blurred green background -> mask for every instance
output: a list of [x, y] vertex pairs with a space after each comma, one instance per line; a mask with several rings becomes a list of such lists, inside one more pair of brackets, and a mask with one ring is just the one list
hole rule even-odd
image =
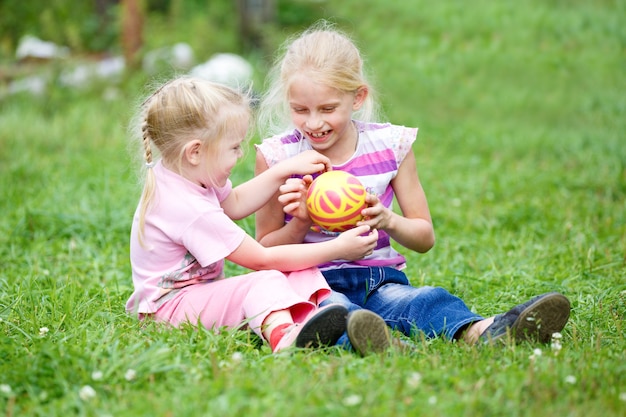
[[[122, 41], [123, 3], [103, 1], [0, 1], [0, 412], [10, 416], [134, 416], [146, 415], [347, 416], [416, 415], [441, 416], [622, 416], [626, 400], [625, 323], [626, 307], [626, 2], [622, 0], [435, 1], [419, 0], [275, 0], [263, 24], [241, 25], [241, 1], [137, 1], [144, 11], [138, 62], [162, 48], [185, 42], [199, 64], [219, 53], [235, 53], [252, 64], [254, 89], [262, 92], [264, 75], [276, 49], [286, 37], [325, 17], [353, 36], [361, 50], [389, 121], [421, 128], [413, 150], [434, 220], [437, 244], [423, 256], [398, 248], [408, 259], [407, 274], [414, 285], [440, 285], [463, 298], [472, 309], [483, 315], [497, 314], [542, 291], [562, 291], [572, 301], [572, 316], [563, 333], [562, 347], [524, 345], [490, 349], [415, 337], [416, 352], [364, 358], [338, 350], [277, 356], [242, 331], [164, 331], [158, 326], [142, 325], [123, 311], [132, 289], [128, 251], [130, 225], [141, 187], [127, 129], [136, 105], [149, 84], [185, 70], [165, 64], [150, 71], [126, 66], [115, 76], [70, 85], [67, 80], [89, 64], [107, 62], [116, 70], [127, 49]], [[16, 50], [26, 34], [68, 49], [55, 59], [16, 58]], [[252, 149], [233, 171], [234, 184], [253, 176]], [[251, 217], [239, 222], [252, 235], [255, 230]], [[231, 276], [243, 270], [228, 262], [227, 271]]]

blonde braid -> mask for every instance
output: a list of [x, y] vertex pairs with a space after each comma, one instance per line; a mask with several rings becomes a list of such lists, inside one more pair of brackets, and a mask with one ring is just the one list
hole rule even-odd
[[145, 181], [143, 189], [139, 213], [139, 227], [138, 234], [139, 243], [143, 246], [143, 240], [145, 225], [145, 218], [154, 196], [156, 183], [154, 173], [152, 169], [154, 165], [153, 156], [151, 146], [151, 139], [149, 131], [149, 125], [145, 116], [141, 127], [142, 135], [142, 139], [144, 147], [144, 156], [147, 168]]
[[150, 143], [151, 141], [150, 136], [148, 131], [149, 127], [145, 117], [141, 127], [143, 144], [145, 153], [144, 156], [146, 163], [146, 167], [152, 167], [153, 162], [152, 157], [152, 152]]

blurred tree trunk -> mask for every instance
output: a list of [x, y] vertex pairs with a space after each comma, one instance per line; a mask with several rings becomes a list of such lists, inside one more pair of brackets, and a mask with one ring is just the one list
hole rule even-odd
[[135, 69], [139, 67], [140, 60], [138, 54], [143, 44], [143, 36], [142, 38], [144, 16], [141, 4], [142, 0], [121, 0], [122, 6], [122, 36], [121, 38], [124, 57], [128, 68]]
[[240, 37], [245, 50], [256, 49], [263, 49], [264, 45], [263, 32], [263, 26], [274, 21], [276, 14], [276, 9], [275, 0], [237, 0], [239, 19]]

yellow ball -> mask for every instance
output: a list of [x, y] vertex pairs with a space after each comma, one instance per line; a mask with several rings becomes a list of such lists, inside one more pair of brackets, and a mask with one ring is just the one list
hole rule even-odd
[[361, 211], [368, 206], [365, 201], [366, 190], [356, 176], [343, 171], [327, 171], [316, 178], [308, 188], [306, 203], [310, 217], [315, 224], [328, 231], [335, 232], [341, 232], [353, 228], [357, 222], [362, 219]]

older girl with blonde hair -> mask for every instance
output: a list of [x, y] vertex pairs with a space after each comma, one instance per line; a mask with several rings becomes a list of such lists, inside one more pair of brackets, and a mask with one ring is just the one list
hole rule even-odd
[[[469, 309], [464, 301], [440, 287], [412, 285], [405, 273], [406, 259], [391, 243], [396, 243], [407, 250], [422, 253], [429, 251], [435, 243], [435, 234], [425, 192], [418, 175], [416, 159], [412, 149], [419, 129], [373, 120], [376, 114], [372, 88], [366, 76], [360, 51], [348, 36], [326, 22], [321, 22], [286, 42], [270, 75], [269, 88], [261, 105], [260, 126], [273, 129], [257, 148], [256, 172], [260, 176], [287, 160], [314, 150], [328, 157], [334, 169], [348, 172], [358, 177], [368, 191], [368, 207], [362, 210], [363, 219], [357, 226], [367, 225], [378, 232], [378, 242], [374, 251], [363, 259], [338, 259], [318, 265], [334, 293], [327, 302], [342, 303], [353, 313], [366, 309], [381, 316], [390, 327], [409, 337], [421, 333], [430, 338], [462, 339], [470, 343], [515, 340], [549, 341], [553, 333], [561, 331], [569, 318], [570, 302], [563, 294], [552, 292], [537, 296], [503, 314], [485, 318]], [[304, 200], [311, 175], [287, 180], [275, 197], [256, 214], [257, 238], [266, 247], [285, 244], [330, 242], [342, 236], [313, 227]], [[348, 339], [342, 338], [340, 343], [348, 345]], [[391, 206], [395, 199], [397, 211]]]

